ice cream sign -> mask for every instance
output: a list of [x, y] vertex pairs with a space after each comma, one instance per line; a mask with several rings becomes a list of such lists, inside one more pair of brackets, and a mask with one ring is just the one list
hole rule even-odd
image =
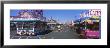
[[89, 15], [92, 16], [101, 16], [101, 10], [99, 9], [91, 9], [93, 10], [89, 10]]

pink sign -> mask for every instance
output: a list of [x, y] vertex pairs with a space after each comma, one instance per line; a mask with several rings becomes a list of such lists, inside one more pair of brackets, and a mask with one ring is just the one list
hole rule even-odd
[[87, 30], [84, 32], [86, 32], [86, 36], [92, 37], [96, 36], [94, 37], [99, 37], [99, 33], [100, 35], [99, 31], [95, 31]]

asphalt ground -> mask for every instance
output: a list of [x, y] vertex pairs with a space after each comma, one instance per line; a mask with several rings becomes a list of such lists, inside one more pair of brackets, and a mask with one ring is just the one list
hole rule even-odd
[[[10, 36], [11, 39], [80, 39], [78, 34], [74, 31], [75, 30], [70, 28], [70, 27], [67, 26], [64, 26], [65, 25], [61, 26], [61, 28], [56, 28], [51, 32], [44, 35], [37, 35], [37, 36], [18, 36], [18, 35], [16, 35], [16, 31], [11, 31]], [[58, 30], [58, 29], [61, 29], [61, 30]], [[61, 28], [62, 28], [62, 29]]]

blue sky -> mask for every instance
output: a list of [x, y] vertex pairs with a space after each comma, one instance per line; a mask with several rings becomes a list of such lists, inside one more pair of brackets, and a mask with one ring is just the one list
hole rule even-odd
[[[64, 22], [63, 23], [68, 21], [75, 20], [79, 18], [80, 18], [80, 14], [83, 12], [88, 11], [86, 10], [43, 10], [43, 16], [47, 18], [48, 19], [52, 18], [51, 17], [56, 20], [60, 22]], [[20, 10], [11, 10], [10, 13], [11, 16], [16, 16], [17, 14]]]

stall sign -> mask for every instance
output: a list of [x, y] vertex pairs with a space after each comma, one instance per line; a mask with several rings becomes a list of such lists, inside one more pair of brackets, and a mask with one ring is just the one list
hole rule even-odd
[[99, 18], [99, 16], [92, 16], [92, 18]]
[[91, 20], [94, 22], [99, 22], [99, 20]]

